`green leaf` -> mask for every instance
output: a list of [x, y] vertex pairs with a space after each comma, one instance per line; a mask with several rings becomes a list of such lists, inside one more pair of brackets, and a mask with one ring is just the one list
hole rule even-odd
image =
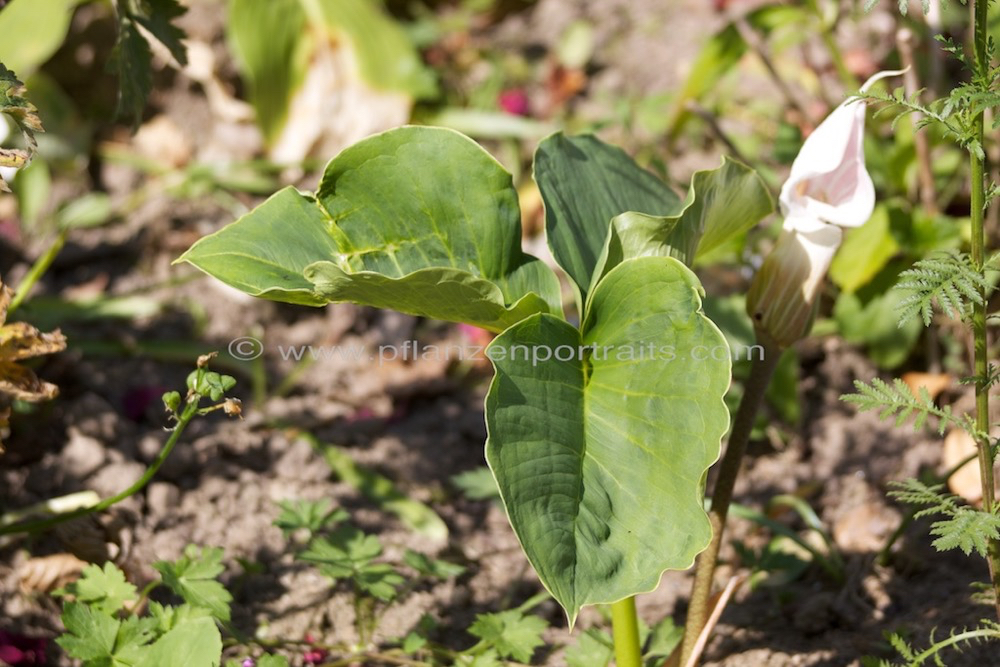
[[522, 663], [529, 662], [535, 649], [543, 644], [541, 636], [549, 625], [541, 618], [534, 615], [525, 615], [516, 609], [503, 612], [477, 615], [476, 620], [469, 629], [469, 633], [481, 639], [482, 644], [496, 650], [501, 657], [510, 658]]
[[381, 545], [376, 535], [368, 535], [348, 524], [340, 527], [327, 537], [316, 538], [310, 544], [309, 548], [297, 556], [301, 560], [318, 564], [322, 573], [335, 581], [353, 576], [383, 552]]
[[0, 42], [0, 62], [26, 78], [52, 57], [62, 44], [68, 32], [74, 9], [85, 0], [34, 0], [30, 2], [8, 2], [0, 12], [0, 34], [3, 38]]
[[465, 572], [466, 568], [460, 565], [437, 559], [433, 559], [424, 554], [408, 548], [404, 553], [404, 562], [415, 570], [424, 575], [440, 579], [447, 579], [458, 576]]
[[133, 21], [122, 19], [119, 25], [119, 36], [111, 55], [111, 65], [119, 78], [119, 98], [117, 112], [120, 116], [131, 118], [136, 127], [141, 120], [146, 100], [152, 89], [152, 55], [149, 45]]
[[[701, 288], [694, 274], [674, 258], [643, 258], [626, 261], [608, 273], [594, 291], [581, 333], [568, 324], [548, 315], [535, 315], [498, 336], [487, 351], [497, 371], [486, 400], [488, 436], [486, 451], [514, 530], [543, 584], [563, 606], [572, 624], [582, 605], [613, 602], [655, 588], [664, 569], [686, 569], [709, 542], [711, 530], [702, 506], [703, 476], [717, 456], [730, 417], [723, 401], [730, 379], [729, 349], [721, 332], [701, 312]], [[714, 361], [706, 350], [726, 351]]]
[[186, 35], [171, 22], [187, 11], [175, 0], [122, 0], [114, 4], [118, 15], [118, 38], [112, 53], [111, 65], [118, 73], [120, 93], [117, 113], [130, 117], [135, 127], [140, 123], [147, 98], [152, 89], [152, 52], [144, 34], [139, 29], [140, 25], [164, 45], [181, 65], [187, 64], [186, 50], [180, 40]]
[[281, 529], [286, 538], [292, 533], [300, 529], [305, 529], [312, 535], [322, 529], [348, 519], [348, 513], [341, 508], [334, 509], [329, 499], [324, 498], [317, 501], [299, 500], [280, 501], [278, 504], [282, 511], [274, 522], [275, 526]]
[[268, 654], [260, 657], [256, 663], [258, 667], [289, 667], [288, 659], [282, 656]]
[[220, 664], [222, 649], [222, 637], [213, 619], [205, 617], [186, 621], [179, 624], [161, 637], [143, 654], [142, 659], [135, 663], [135, 667], [216, 667]]
[[679, 90], [670, 113], [669, 135], [671, 139], [677, 136], [690, 116], [688, 105], [691, 101], [700, 99], [715, 88], [726, 74], [730, 72], [739, 62], [749, 47], [735, 24], [729, 24], [707, 40], [689, 70], [686, 81]]
[[256, 296], [309, 305], [346, 301], [440, 319], [465, 322], [498, 332], [536, 312], [561, 313], [558, 280], [542, 262], [520, 251], [520, 212], [510, 175], [484, 150], [466, 137], [442, 128], [404, 127], [371, 137], [347, 149], [329, 163], [315, 199], [287, 188], [230, 226], [198, 242], [180, 258], [228, 284]]
[[332, 44], [347, 42], [356, 60], [360, 76], [375, 89], [398, 91], [411, 97], [422, 98], [435, 94], [436, 87], [432, 73], [425, 66], [405, 32], [372, 0], [318, 0], [312, 3], [301, 0], [232, 0], [229, 5], [227, 37], [248, 84], [249, 98], [268, 144], [272, 144], [281, 134], [287, 122], [289, 103], [304, 83], [315, 52]]
[[614, 657], [614, 646], [611, 637], [605, 632], [595, 628], [591, 628], [579, 635], [576, 643], [566, 649], [565, 658], [567, 667], [607, 667], [612, 661]]
[[257, 120], [269, 145], [276, 140], [285, 124], [292, 93], [303, 83], [313, 45], [306, 29], [306, 17], [299, 0], [270, 0], [264, 3], [257, 0], [230, 0], [226, 35], [248, 85], [250, 101], [256, 112]]
[[408, 496], [399, 490], [391, 480], [371, 470], [356, 464], [347, 452], [337, 446], [324, 444], [312, 439], [314, 446], [320, 450], [331, 469], [340, 480], [359, 490], [363, 495], [388, 511], [393, 513], [410, 529], [434, 541], [442, 542], [447, 540], [448, 528], [442, 518], [429, 506]]
[[358, 588], [383, 601], [389, 601], [395, 597], [397, 588], [406, 581], [391, 565], [381, 563], [362, 566], [353, 579]]
[[709, 252], [734, 237], [748, 230], [774, 210], [773, 200], [760, 176], [753, 169], [724, 157], [721, 167], [695, 173], [685, 202], [674, 215], [652, 216], [635, 212], [627, 212], [614, 218], [594, 274], [592, 286], [597, 284], [608, 271], [625, 259], [647, 256], [672, 256], [690, 266], [697, 255]]
[[646, 642], [644, 652], [644, 659], [655, 658], [660, 660], [651, 661], [655, 664], [660, 664], [663, 658], [668, 658], [683, 638], [684, 628], [675, 624], [672, 617], [666, 616], [653, 628]]
[[627, 211], [637, 211], [654, 215], [662, 215], [678, 211], [681, 205], [680, 198], [656, 176], [641, 167], [620, 148], [610, 145], [591, 135], [567, 136], [560, 132], [549, 136], [539, 144], [534, 157], [534, 177], [539, 187], [545, 206], [547, 240], [555, 259], [576, 284], [584, 304], [595, 268], [605, 244], [611, 219]]
[[866, 346], [868, 354], [877, 365], [884, 368], [895, 368], [907, 360], [919, 339], [922, 329], [919, 320], [915, 318], [904, 321], [900, 327], [897, 323], [897, 314], [903, 309], [908, 297], [903, 291], [890, 288], [900, 274], [900, 265], [890, 264], [871, 281], [855, 293], [841, 292], [834, 305], [833, 315], [842, 336], [850, 343]]
[[113, 655], [115, 641], [120, 625], [119, 621], [97, 609], [82, 603], [70, 602], [65, 605], [61, 618], [67, 633], [57, 638], [56, 642], [72, 657], [84, 660], [96, 660], [95, 665], [111, 665], [110, 659]]
[[229, 593], [215, 578], [225, 570], [221, 562], [223, 554], [222, 548], [207, 548], [200, 550], [192, 544], [185, 549], [185, 555], [175, 562], [159, 561], [152, 566], [161, 574], [163, 581], [171, 590], [193, 606], [207, 609], [218, 619], [225, 621], [230, 620], [230, 604], [232, 597]]
[[337, 247], [328, 231], [326, 218], [313, 199], [287, 186], [248, 214], [222, 230], [200, 240], [177, 261], [187, 261], [225, 283], [250, 295], [284, 302], [316, 306], [324, 305], [327, 301], [315, 293], [313, 284], [305, 278], [304, 271], [309, 265], [337, 255]]
[[495, 499], [499, 498], [499, 492], [496, 481], [488, 467], [484, 466], [453, 475], [450, 479], [451, 483], [469, 499], [474, 500]]
[[829, 274], [834, 283], [847, 292], [853, 292], [871, 281], [900, 249], [890, 230], [889, 209], [883, 205], [877, 205], [871, 218], [861, 227], [847, 231], [843, 244], [837, 253], [830, 267]]
[[436, 86], [432, 72], [428, 69], [406, 33], [381, 7], [382, 3], [369, 0], [318, 0], [327, 27], [337, 36], [345, 38], [350, 42], [358, 61], [361, 76], [376, 89], [403, 92], [417, 99], [433, 96], [436, 92]]
[[187, 9], [175, 0], [143, 0], [131, 4], [131, 18], [147, 30], [168, 49], [175, 60], [181, 65], [187, 65], [186, 47], [180, 42], [185, 36], [184, 32], [171, 22], [186, 13]]
[[110, 562], [106, 562], [102, 568], [94, 564], [88, 565], [83, 571], [79, 580], [66, 586], [66, 592], [74, 596], [77, 601], [86, 603], [107, 614], [113, 614], [124, 607], [125, 603], [136, 600], [136, 587], [126, 580], [123, 572]]

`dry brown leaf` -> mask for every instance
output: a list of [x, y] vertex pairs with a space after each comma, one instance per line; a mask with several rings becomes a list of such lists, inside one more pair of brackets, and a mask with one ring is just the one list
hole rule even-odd
[[950, 470], [966, 459], [973, 458], [948, 478], [947, 482], [949, 490], [972, 504], [979, 504], [982, 498], [981, 476], [976, 458], [977, 448], [975, 441], [968, 433], [960, 429], [956, 429], [949, 432], [944, 441], [942, 457], [942, 464], [946, 470]]
[[21, 322], [6, 324], [6, 317], [13, 294], [11, 289], [0, 284], [0, 345], [0, 393], [5, 393], [16, 399], [28, 401], [39, 401], [54, 398], [58, 393], [58, 388], [54, 385], [40, 380], [33, 371], [14, 362], [33, 357], [58, 352], [66, 348], [66, 340], [59, 330], [48, 333], [42, 333], [27, 323]]
[[48, 556], [31, 558], [24, 562], [18, 569], [19, 588], [25, 593], [49, 593], [77, 579], [88, 563], [69, 553], [61, 553]]
[[924, 388], [932, 400], [952, 385], [953, 378], [950, 374], [944, 373], [909, 372], [902, 375], [902, 379], [910, 389], [914, 396], [919, 397], [920, 389]]

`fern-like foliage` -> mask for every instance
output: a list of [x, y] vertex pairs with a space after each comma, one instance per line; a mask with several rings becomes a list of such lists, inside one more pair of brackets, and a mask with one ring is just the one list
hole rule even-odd
[[930, 416], [938, 417], [938, 432], [942, 435], [949, 425], [964, 429], [977, 439], [983, 435], [976, 429], [974, 421], [966, 415], [956, 416], [948, 406], [938, 407], [928, 393], [926, 389], [922, 387], [916, 396], [901, 379], [897, 379], [891, 384], [875, 377], [869, 385], [857, 379], [854, 384], [858, 393], [841, 395], [840, 399], [857, 406], [861, 412], [878, 410], [880, 419], [884, 420], [894, 416], [896, 427], [901, 425], [912, 415], [916, 415], [913, 426], [915, 430], [922, 428]]
[[941, 655], [945, 649], [960, 650], [975, 643], [1000, 640], [1000, 623], [984, 618], [977, 627], [953, 631], [946, 639], [936, 641], [932, 630], [929, 639], [930, 644], [926, 649], [920, 650], [909, 643], [899, 634], [891, 633], [886, 637], [901, 660], [883, 660], [867, 657], [862, 660], [863, 667], [922, 667], [929, 664], [946, 667]]
[[917, 518], [930, 515], [942, 515], [946, 517], [933, 523], [930, 532], [938, 538], [931, 543], [939, 552], [959, 548], [967, 555], [975, 551], [984, 558], [987, 554], [988, 544], [991, 540], [1000, 539], [1000, 517], [995, 512], [991, 513], [980, 510], [962, 503], [958, 497], [944, 492], [942, 485], [929, 486], [915, 479], [911, 479], [904, 482], [894, 482], [890, 496], [910, 505], [924, 506], [913, 515]]
[[[898, 8], [901, 14], [905, 16], [908, 12], [909, 0], [898, 0]], [[868, 12], [872, 10], [879, 0], [865, 0], [864, 11]], [[922, 9], [925, 14], [930, 10], [930, 0], [922, 0]]]
[[967, 254], [954, 252], [938, 254], [916, 262], [913, 267], [901, 273], [895, 288], [909, 293], [897, 306], [900, 327], [919, 313], [926, 327], [931, 323], [934, 306], [951, 317], [964, 318], [970, 316], [974, 304], [984, 304], [984, 295], [991, 287], [981, 271], [977, 270]]

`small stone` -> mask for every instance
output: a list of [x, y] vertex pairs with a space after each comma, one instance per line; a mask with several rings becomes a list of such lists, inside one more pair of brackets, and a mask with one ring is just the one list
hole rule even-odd
[[180, 499], [180, 491], [177, 486], [166, 482], [152, 482], [147, 489], [146, 494], [147, 507], [149, 514], [155, 517], [167, 516], [173, 513], [174, 509], [178, 506]]
[[125, 490], [141, 478], [146, 468], [141, 464], [130, 461], [123, 462], [106, 465], [90, 479], [88, 486], [103, 497], [115, 495]]
[[106, 451], [102, 442], [92, 437], [83, 434], [73, 426], [68, 429], [68, 442], [62, 451], [62, 457], [67, 473], [81, 479], [88, 477], [98, 469], [106, 461]]

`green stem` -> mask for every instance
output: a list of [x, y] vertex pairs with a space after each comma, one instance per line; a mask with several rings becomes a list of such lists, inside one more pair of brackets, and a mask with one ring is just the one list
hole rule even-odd
[[148, 484], [170, 454], [189, 422], [199, 413], [198, 406], [201, 396], [195, 393], [188, 401], [179, 417], [178, 422], [156, 459], [147, 469], [141, 478], [125, 490], [92, 506], [43, 519], [0, 526], [0, 535], [19, 533], [33, 533], [43, 531], [65, 522], [87, 515], [104, 511], [138, 492]]
[[38, 281], [46, 272], [64, 245], [68, 234], [68, 229], [62, 229], [56, 238], [43, 255], [38, 258], [21, 281], [18, 286], [7, 311], [8, 316], [18, 308]]
[[713, 536], [708, 548], [698, 556], [696, 567], [694, 583], [685, 627], [680, 664], [687, 665], [702, 629], [710, 613], [710, 600], [714, 572], [723, 537], [726, 520], [736, 481], [754, 423], [782, 351], [771, 344], [765, 344], [763, 357], [753, 360], [750, 373], [733, 425], [726, 450], [719, 467], [719, 471], [713, 492], [709, 518], [712, 526]]
[[638, 623], [634, 595], [611, 605], [614, 647], [617, 667], [642, 667], [641, 649], [639, 639]]
[[[983, 496], [982, 508], [985, 513], [993, 513], [995, 501], [993, 454], [989, 437], [989, 411], [987, 338], [986, 323], [987, 295], [985, 289], [980, 289], [981, 300], [974, 307], [972, 321], [974, 344], [975, 395], [976, 399], [975, 421], [978, 434], [977, 443]], [[985, 167], [983, 155], [973, 150], [970, 154], [971, 180], [971, 252], [973, 264], [978, 271], [982, 272], [985, 261]], [[988, 78], [990, 65], [987, 52], [988, 32], [988, 0], [976, 0], [974, 10], [975, 23], [974, 34], [974, 44], [977, 70], [980, 77]], [[997, 616], [1000, 620], [1000, 541], [994, 539], [989, 542], [988, 558]], [[981, 111], [974, 119], [976, 137], [981, 152], [984, 139], [984, 116]]]

